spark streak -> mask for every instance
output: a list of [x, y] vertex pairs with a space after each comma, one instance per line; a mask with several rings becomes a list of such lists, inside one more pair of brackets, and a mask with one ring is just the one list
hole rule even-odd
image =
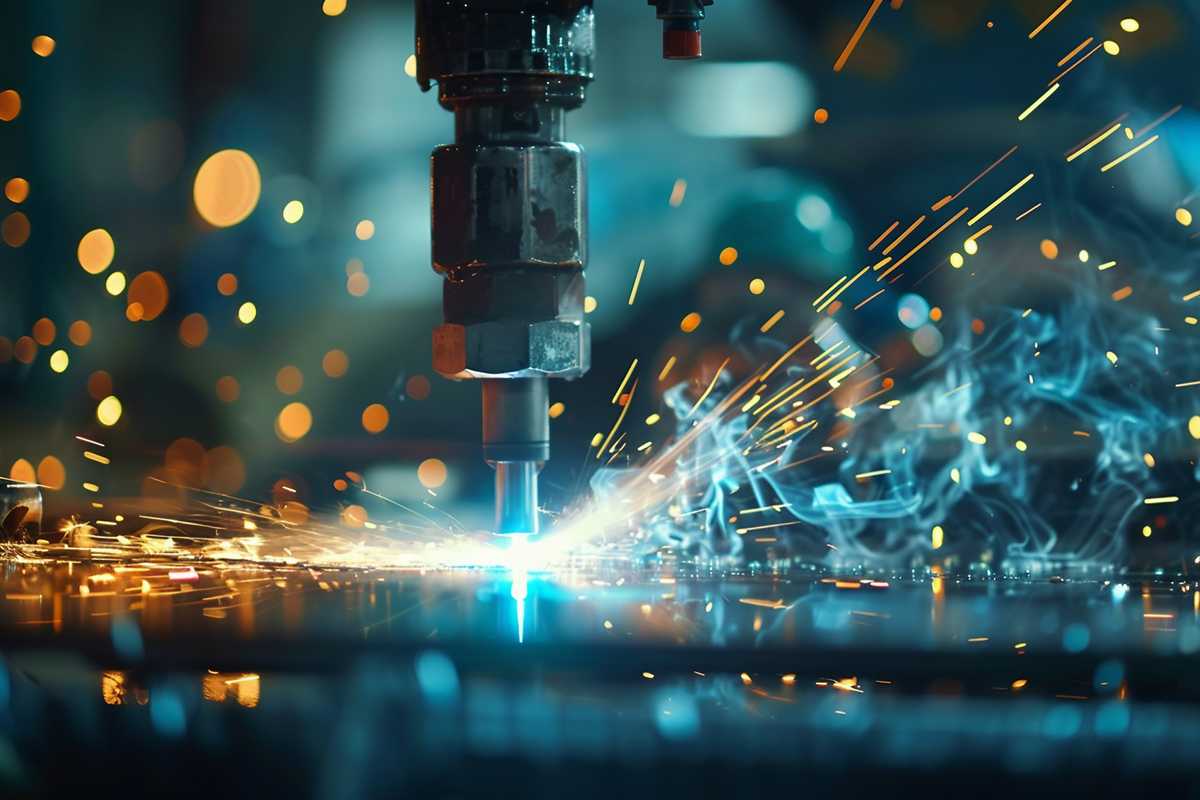
[[1099, 50], [1102, 48], [1103, 44], [1098, 44], [1090, 50], [1076, 61], [1069, 66], [1049, 82], [1051, 84], [1060, 82], [1061, 80], [1078, 66], [1086, 61]]
[[597, 452], [596, 457], [596, 461], [601, 459], [617, 431], [621, 425], [629, 409], [633, 404], [633, 397], [639, 383], [635, 380], [630, 392], [630, 396], [627, 402], [621, 408], [621, 410], [613, 426]]
[[956, 199], [986, 176], [1018, 150], [1019, 146], [1015, 145], [1004, 154], [992, 163], [977, 175], [949, 199], [953, 200]]
[[1070, 163], [1106, 139], [1121, 128], [1120, 122], [1114, 124], [1108, 129], [1079, 149], [1067, 156], [1066, 160]]
[[887, 255], [900, 244], [915, 230], [926, 220], [926, 215], [921, 215], [895, 240], [882, 251], [882, 255]]
[[1023, 111], [1018, 117], [1018, 121], [1023, 121], [1029, 117], [1035, 110], [1058, 90], [1061, 84], [1056, 82], [1044, 93]]
[[882, 4], [883, 0], [872, 0], [872, 4], [852, 35], [833, 66], [834, 72], [840, 72], [866, 30], [876, 12]]
[[812, 306], [816, 307], [838, 287], [846, 280], [846, 276], [840, 276], [837, 280], [812, 302]]
[[876, 281], [881, 281], [889, 274], [898, 268], [923, 248], [930, 242], [962, 217], [968, 211], [968, 207], [964, 207], [932, 233], [928, 237], [893, 264], [878, 277]]
[[658, 380], [661, 382], [665, 380], [668, 375], [671, 371], [676, 362], [676, 356], [670, 356], [658, 376]]
[[811, 340], [813, 336], [806, 336], [782, 354], [772, 365], [759, 379], [759, 383], [765, 383], [769, 378], [783, 363], [794, 355], [797, 351]]
[[641, 259], [639, 263], [637, 271], [628, 300], [627, 304], [631, 306], [634, 304], [643, 274], [645, 266], [645, 259]]
[[855, 306], [853, 310], [859, 310], [868, 303], [886, 291], [886, 288], [881, 288], [873, 294], [868, 297]]
[[1034, 212], [1042, 206], [1041, 201], [1016, 217], [1014, 221], [1019, 221], [1023, 219]]
[[873, 251], [899, 224], [899, 220], [896, 220], [888, 227], [872, 242], [868, 248], [869, 252]]
[[1085, 47], [1093, 41], [1095, 37], [1089, 36], [1078, 45], [1070, 51], [1061, 59], [1057, 62], [1056, 66], [1061, 67], [1076, 55]]
[[730, 361], [728, 356], [722, 363], [714, 375], [707, 387], [698, 399], [693, 407], [685, 416], [691, 417], [711, 393], [723, 371]]
[[982, 219], [993, 210], [1022, 188], [1034, 178], [1034, 173], [1030, 173], [1024, 178], [1012, 187], [977, 214], [968, 221], [968, 225], [972, 226]]
[[1157, 127], [1172, 117], [1182, 109], [1182, 105], [1177, 105], [1165, 113], [1155, 120], [1136, 132], [1133, 138], [1138, 138]]
[[1150, 146], [1159, 140], [1160, 136], [1156, 135], [1105, 165], [1101, 168], [1101, 172], [1106, 172]]
[[892, 473], [892, 470], [888, 469], [882, 469], [860, 473], [859, 473], [854, 476], [856, 480], [863, 480], [875, 477], [887, 475]]
[[618, 403], [620, 397], [634, 372], [638, 363], [638, 359], [635, 357], [632, 361], [623, 379], [617, 389], [611, 401], [614, 405]]
[[760, 328], [760, 332], [765, 333], [769, 332], [785, 315], [785, 309], [778, 309]]
[[1072, 0], [1065, 0], [1030, 33], [1028, 38], [1032, 40], [1043, 30], [1060, 14], [1071, 4]]
[[864, 274], [871, 269], [871, 265], [866, 265], [852, 278], [825, 301], [821, 306], [817, 308], [818, 313], [825, 311], [831, 304]]
[[803, 524], [802, 521], [795, 521], [767, 524], [742, 528], [737, 528], [736, 533], [741, 534], [762, 530], [779, 528], [793, 526]]

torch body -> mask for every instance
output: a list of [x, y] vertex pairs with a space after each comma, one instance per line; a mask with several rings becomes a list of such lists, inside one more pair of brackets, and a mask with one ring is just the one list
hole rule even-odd
[[417, 77], [423, 89], [437, 83], [440, 104], [455, 115], [455, 142], [437, 148], [432, 155], [432, 266], [443, 278], [443, 324], [433, 331], [434, 370], [451, 379], [479, 379], [482, 385], [483, 456], [496, 470], [496, 532], [508, 534], [538, 532], [537, 474], [549, 456], [548, 380], [579, 378], [590, 366], [590, 331], [583, 310], [587, 244], [585, 171], [582, 149], [566, 140], [566, 112], [581, 105], [592, 74], [593, 21], [591, 0], [420, 0], [417, 7]]

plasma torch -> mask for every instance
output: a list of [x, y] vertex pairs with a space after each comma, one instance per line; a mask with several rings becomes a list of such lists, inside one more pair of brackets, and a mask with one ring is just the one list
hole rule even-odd
[[[584, 317], [584, 276], [587, 254], [585, 167], [581, 147], [565, 140], [565, 112], [581, 106], [594, 70], [593, 0], [418, 0], [416, 23], [417, 81], [424, 91], [437, 83], [439, 104], [455, 114], [455, 142], [433, 150], [431, 173], [432, 268], [443, 277], [443, 324], [433, 332], [433, 367], [446, 378], [482, 380], [483, 457], [495, 470], [496, 533], [504, 534], [538, 533], [538, 473], [549, 458], [548, 378], [580, 378], [590, 367], [590, 328]], [[712, 0], [650, 0], [664, 24], [663, 53], [666, 58], [694, 58], [700, 55], [699, 23]]]

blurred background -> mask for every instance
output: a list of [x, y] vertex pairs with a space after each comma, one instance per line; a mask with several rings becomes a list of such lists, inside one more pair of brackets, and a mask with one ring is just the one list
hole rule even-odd
[[[440, 320], [441, 280], [429, 269], [428, 152], [452, 138], [452, 117], [416, 86], [412, 4], [399, 0], [134, 3], [130, 0], [8, 2], [0, 45], [0, 175], [4, 246], [0, 250], [0, 473], [54, 487], [48, 509], [83, 507], [95, 497], [169, 493], [173, 483], [265, 499], [286, 491], [310, 507], [345, 508], [346, 471], [363, 475], [369, 488], [403, 502], [427, 497], [430, 489], [468, 525], [486, 525], [492, 483], [478, 453], [478, 386], [442, 380], [430, 370], [429, 332]], [[1073, 254], [1067, 209], [1111, 202], [1114, 185], [1132, 210], [1168, 219], [1200, 177], [1198, 88], [1192, 67], [1200, 2], [1088, 2], [1042, 32], [1033, 58], [1026, 35], [1049, 11], [1044, 0], [892, 1], [884, 5], [842, 73], [830, 69], [867, 4], [721, 0], [710, 10], [701, 63], [663, 62], [654, 11], [639, 1], [599, 0], [597, 74], [586, 105], [568, 119], [568, 138], [583, 145], [590, 163], [591, 258], [588, 272], [595, 367], [585, 379], [552, 387], [554, 455], [544, 474], [546, 504], [561, 509], [585, 485], [587, 442], [609, 423], [609, 395], [635, 356], [656, 372], [674, 355], [677, 379], [707, 382], [736, 325], [789, 311], [773, 332], [790, 343], [812, 326], [807, 300], [861, 261], [866, 246], [896, 218], [905, 223], [1017, 144], [1030, 169], [1061, 159], [1066, 146], [1101, 122], [1132, 109], [1135, 129], [1182, 104], [1162, 128], [1165, 140], [1133, 169], [1085, 183], [1046, 180], [1046, 207], [1024, 232], [1024, 240], [1051, 239]], [[962, 322], [944, 270], [917, 287], [905, 313], [895, 292], [843, 322], [860, 341], [911, 372], [942, 348], [941, 327]], [[1013, 130], [1012, 118], [1057, 71], [1053, 60], [1077, 46], [1083, 32], [1120, 40], [1120, 58], [1096, 57], [1072, 78], [1071, 99], [1039, 111], [1038, 126]], [[656, 412], [669, 379], [642, 394], [636, 414]], [[108, 467], [84, 457], [78, 435], [104, 444]], [[636, 304], [626, 304], [632, 280], [642, 259], [646, 265]], [[695, 310], [704, 322], [686, 333], [679, 320]], [[1136, 38], [1118, 27], [1127, 16], [1141, 21]]]

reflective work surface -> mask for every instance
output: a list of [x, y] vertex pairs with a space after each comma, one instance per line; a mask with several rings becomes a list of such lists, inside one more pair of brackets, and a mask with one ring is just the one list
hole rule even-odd
[[[5, 644], [0, 699], [3, 786], [35, 796], [71, 788], [137, 781], [185, 795], [232, 789], [350, 797], [406, 791], [416, 796], [526, 796], [536, 773], [537, 797], [639, 795], [668, 790], [702, 795], [793, 789], [798, 779], [817, 792], [891, 790], [949, 778], [983, 780], [982, 792], [1054, 793], [1091, 787], [1195, 791], [1194, 765], [1200, 754], [1200, 592], [1190, 579], [1103, 576], [976, 578], [908, 574], [830, 575], [798, 569], [775, 575], [631, 572], [614, 569], [514, 576], [504, 571], [410, 572], [328, 571], [235, 564], [158, 565], [150, 559], [136, 564], [5, 563], [0, 628]], [[80, 769], [53, 769], [65, 758]]]

